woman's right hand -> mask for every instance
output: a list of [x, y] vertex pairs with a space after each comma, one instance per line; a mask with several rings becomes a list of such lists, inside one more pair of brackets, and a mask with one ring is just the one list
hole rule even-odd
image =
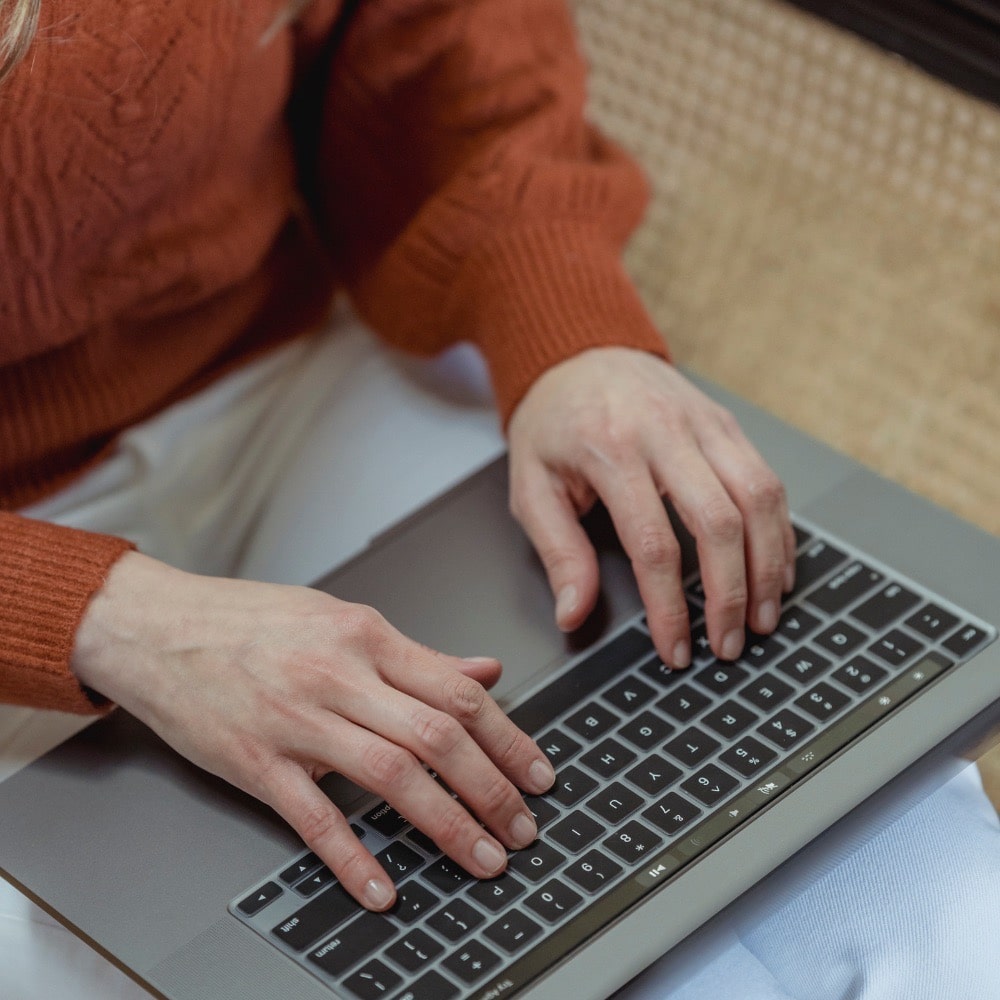
[[[306, 588], [195, 576], [134, 552], [123, 555], [89, 605], [77, 634], [72, 667], [81, 683], [124, 707], [190, 760], [272, 806], [333, 871], [348, 892], [369, 909], [384, 910], [396, 900], [392, 881], [351, 830], [349, 822], [315, 783], [334, 770], [380, 796], [437, 843], [443, 851], [478, 878], [497, 875], [506, 865], [506, 850], [524, 847], [536, 837], [535, 822], [517, 790], [541, 794], [555, 779], [550, 763], [531, 739], [513, 725], [485, 690], [499, 678], [501, 664], [493, 659], [462, 659], [431, 650], [396, 632], [376, 611]], [[453, 797], [422, 765], [430, 767], [457, 796]]]

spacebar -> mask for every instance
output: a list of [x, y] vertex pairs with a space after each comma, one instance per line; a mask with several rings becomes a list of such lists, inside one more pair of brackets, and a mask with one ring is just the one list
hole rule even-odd
[[566, 674], [560, 676], [547, 686], [510, 712], [510, 718], [526, 733], [535, 734], [564, 712], [592, 694], [621, 673], [640, 658], [653, 652], [653, 643], [648, 635], [634, 628], [629, 628], [580, 662]]

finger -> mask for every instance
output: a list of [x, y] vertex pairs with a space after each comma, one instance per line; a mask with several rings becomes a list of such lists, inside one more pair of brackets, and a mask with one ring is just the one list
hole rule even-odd
[[[381, 735], [353, 725], [346, 738], [339, 739], [336, 767], [342, 774], [383, 798], [411, 823], [426, 834], [448, 855], [474, 876], [487, 879], [500, 873], [506, 865], [505, 846], [486, 831], [463, 804], [427, 772], [412, 752]], [[503, 786], [502, 795], [509, 804], [507, 812], [524, 817], [520, 828], [514, 823], [515, 842], [510, 847], [519, 848], [532, 842], [536, 835], [535, 822], [512, 785], [496, 771], [495, 788]], [[451, 784], [444, 773], [439, 772], [442, 779]]]
[[512, 512], [525, 531], [543, 564], [555, 601], [555, 615], [557, 626], [564, 631], [571, 631], [581, 625], [593, 608], [597, 598], [599, 577], [596, 554], [579, 520], [579, 513], [566, 488], [542, 466], [533, 466], [529, 471], [512, 471], [511, 504]]
[[[407, 697], [390, 697], [379, 717], [380, 732], [431, 766], [498, 838], [512, 848], [524, 847], [536, 837], [534, 821], [514, 783], [535, 794], [547, 790], [555, 780], [551, 765], [534, 742], [511, 722], [480, 684], [460, 671], [459, 661], [440, 655], [429, 663], [424, 657], [407, 664], [405, 655], [394, 655], [390, 664], [382, 672], [385, 679]], [[367, 725], [365, 704], [356, 707], [358, 721]]]
[[776, 627], [780, 613], [781, 597], [788, 574], [789, 561], [794, 566], [794, 534], [791, 528], [784, 488], [781, 481], [734, 424], [727, 432], [706, 436], [702, 442], [704, 453], [740, 512], [743, 520], [748, 590], [748, 622], [755, 633], [768, 634]]
[[395, 901], [396, 893], [392, 881], [368, 850], [363, 847], [344, 816], [299, 765], [289, 761], [272, 775], [259, 797], [276, 811], [296, 832], [305, 844], [327, 865], [350, 895], [366, 908], [377, 911], [387, 910]]
[[699, 448], [672, 439], [652, 458], [659, 488], [670, 497], [678, 514], [696, 542], [700, 569], [706, 596], [706, 622], [709, 640], [715, 654], [725, 660], [737, 659], [744, 645], [748, 590], [745, 559], [743, 519], [738, 508]]
[[617, 467], [611, 475], [601, 476], [595, 487], [607, 507], [624, 550], [630, 559], [647, 615], [651, 636], [665, 663], [677, 668], [688, 667], [691, 657], [690, 622], [682, 585], [681, 550], [666, 512], [661, 495], [647, 466], [638, 464], [630, 470]]

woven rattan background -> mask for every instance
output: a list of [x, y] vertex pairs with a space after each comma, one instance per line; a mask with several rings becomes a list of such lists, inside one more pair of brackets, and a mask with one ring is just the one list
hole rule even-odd
[[[776, 0], [574, 0], [584, 46], [592, 65], [592, 117], [643, 160], [656, 192], [647, 221], [630, 248], [629, 265], [679, 360], [998, 535], [1000, 527], [1000, 109], [965, 96], [856, 37]], [[994, 752], [996, 796], [1000, 804], [1000, 754]]]

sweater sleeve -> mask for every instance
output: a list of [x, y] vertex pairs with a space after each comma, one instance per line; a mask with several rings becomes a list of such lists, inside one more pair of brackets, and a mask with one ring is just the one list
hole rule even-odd
[[81, 686], [69, 668], [75, 634], [91, 597], [100, 589], [113, 563], [133, 545], [123, 539], [83, 532], [0, 511], [0, 702], [80, 713], [97, 713], [111, 706]]
[[369, 0], [359, 5], [331, 65], [318, 161], [322, 218], [345, 281], [363, 318], [396, 346], [428, 353], [462, 340], [477, 343], [489, 363], [504, 424], [527, 387], [548, 367], [588, 347], [628, 345], [666, 356], [666, 347], [620, 263], [621, 248], [641, 217], [648, 197], [645, 179], [633, 161], [584, 121], [585, 69], [575, 41], [573, 22], [563, 0]]

